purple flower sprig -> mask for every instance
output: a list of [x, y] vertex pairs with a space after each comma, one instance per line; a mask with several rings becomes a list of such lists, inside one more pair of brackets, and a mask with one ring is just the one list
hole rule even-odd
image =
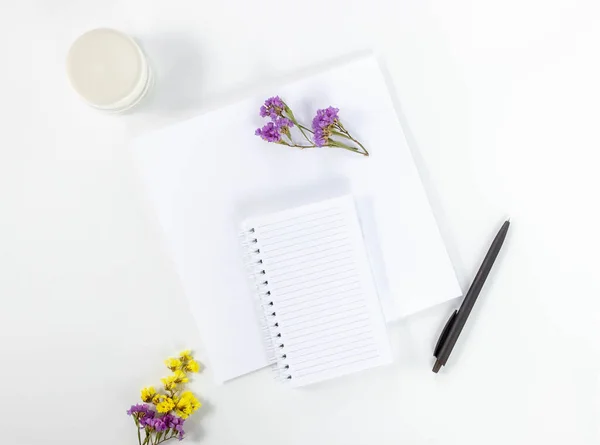
[[[255, 135], [259, 136], [265, 141], [302, 149], [318, 147], [337, 147], [366, 156], [370, 156], [365, 147], [348, 132], [339, 119], [339, 109], [332, 107], [317, 110], [316, 114], [312, 121], [312, 130], [298, 122], [290, 108], [278, 95], [266, 100], [259, 113], [261, 117], [269, 117], [271, 121], [255, 131]], [[297, 127], [309, 145], [297, 143], [293, 140], [290, 128]]]
[[[146, 404], [138, 404], [131, 407], [126, 413], [133, 417], [135, 423], [138, 428], [138, 442], [142, 443], [140, 431], [145, 431], [147, 440], [142, 441], [145, 444], [157, 445], [168, 440], [176, 438], [182, 441], [185, 433], [183, 426], [185, 420], [169, 413], [161, 415], [154, 411], [150, 405]], [[154, 436], [150, 435], [154, 432]]]

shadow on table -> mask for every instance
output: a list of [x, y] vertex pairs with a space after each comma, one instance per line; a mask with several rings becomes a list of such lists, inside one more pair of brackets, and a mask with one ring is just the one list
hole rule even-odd
[[186, 432], [185, 437], [192, 441], [196, 442], [201, 440], [205, 434], [204, 429], [202, 425], [205, 418], [213, 413], [215, 407], [208, 401], [202, 400], [202, 407], [196, 413], [191, 416], [185, 421], [184, 428]]
[[193, 38], [184, 34], [174, 33], [143, 37], [140, 38], [140, 43], [149, 60], [153, 74], [154, 85], [141, 105], [147, 111], [161, 111], [168, 112], [185, 110], [198, 107], [201, 103], [204, 69], [202, 53], [202, 49]]

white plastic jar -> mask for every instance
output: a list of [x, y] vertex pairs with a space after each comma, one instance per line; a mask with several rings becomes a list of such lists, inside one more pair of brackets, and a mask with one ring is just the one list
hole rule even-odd
[[99, 28], [87, 32], [79, 37], [72, 45], [68, 53], [66, 65], [68, 76], [72, 86], [82, 99], [89, 105], [97, 109], [112, 112], [121, 112], [129, 109], [136, 105], [147, 93], [152, 83], [151, 69], [143, 52], [133, 38], [117, 30], [106, 28]]

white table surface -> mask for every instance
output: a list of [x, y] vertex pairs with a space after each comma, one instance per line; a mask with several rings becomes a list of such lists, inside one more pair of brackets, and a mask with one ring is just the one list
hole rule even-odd
[[[500, 222], [509, 214], [513, 223], [504, 251], [445, 370], [433, 375], [431, 351], [439, 329], [456, 304], [445, 304], [399, 323], [391, 331], [396, 363], [392, 366], [295, 391], [277, 386], [267, 370], [218, 387], [211, 382], [210, 367], [190, 385], [206, 403], [201, 415], [190, 423], [188, 442], [219, 445], [252, 444], [600, 444], [600, 219], [598, 194], [600, 189], [600, 4], [595, 0], [410, 0], [253, 1], [7, 0], [0, 7], [0, 123], [0, 265], [1, 441], [7, 444], [135, 444], [134, 427], [124, 411], [137, 400], [139, 387], [159, 380], [164, 357], [187, 345], [204, 357], [201, 339], [156, 226], [137, 187], [127, 143], [132, 137], [233, 101], [249, 89], [371, 49], [379, 56], [393, 85], [392, 94], [462, 286], [466, 290]], [[83, 106], [69, 88], [63, 67], [69, 43], [81, 32], [96, 26], [112, 26], [137, 36], [154, 64], [158, 82], [152, 96], [134, 113], [124, 116], [105, 116]]]

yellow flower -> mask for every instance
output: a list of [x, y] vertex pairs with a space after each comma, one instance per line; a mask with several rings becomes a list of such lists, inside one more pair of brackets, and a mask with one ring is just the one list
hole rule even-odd
[[175, 358], [168, 358], [165, 362], [166, 365], [169, 370], [174, 371], [180, 368], [182, 364], [180, 359]]
[[161, 379], [162, 382], [166, 391], [177, 391], [177, 385], [188, 382], [189, 380], [184, 372], [180, 370], [176, 370], [172, 375]]
[[201, 404], [195, 396], [189, 391], [187, 391], [182, 394], [180, 398], [175, 398], [175, 414], [182, 418], [185, 419], [190, 415], [201, 407]]
[[187, 383], [189, 380], [185, 373], [184, 372], [180, 370], [176, 370], [171, 377], [173, 377], [175, 382], [175, 383], [179, 384], [183, 383]]
[[193, 357], [191, 353], [191, 350], [185, 350], [181, 352], [180, 351], [179, 358], [184, 362], [193, 360]]
[[156, 408], [159, 413], [167, 413], [174, 409], [175, 407], [175, 403], [172, 398], [166, 397], [164, 396], [161, 402], [156, 405]]
[[177, 382], [175, 376], [172, 375], [161, 379], [162, 382], [166, 391], [176, 391], [177, 389]]
[[200, 367], [199, 363], [195, 360], [191, 360], [185, 364], [183, 369], [187, 372], [198, 373], [200, 369]]
[[150, 402], [155, 397], [156, 393], [156, 392], [155, 388], [151, 386], [152, 387], [147, 387], [142, 389], [141, 392], [141, 398], [143, 402]]
[[190, 396], [188, 399], [193, 413], [194, 412], [196, 411], [202, 406], [200, 401], [190, 392]]
[[191, 407], [188, 401], [186, 400], [178, 400], [174, 410], [175, 414], [183, 419], [187, 419], [192, 412]]

